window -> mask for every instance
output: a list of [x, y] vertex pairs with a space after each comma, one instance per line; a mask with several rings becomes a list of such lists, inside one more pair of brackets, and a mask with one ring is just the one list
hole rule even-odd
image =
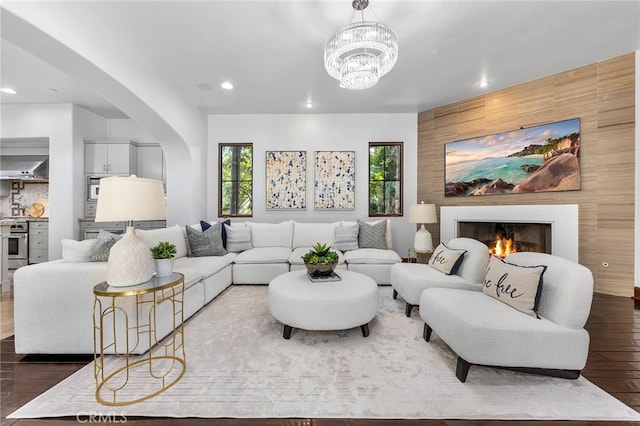
[[219, 185], [218, 192], [219, 196], [218, 205], [218, 215], [221, 217], [252, 217], [253, 170], [252, 143], [241, 143], [219, 144], [219, 145]]
[[402, 216], [402, 186], [403, 164], [402, 154], [403, 146], [403, 142], [369, 142], [369, 216]]

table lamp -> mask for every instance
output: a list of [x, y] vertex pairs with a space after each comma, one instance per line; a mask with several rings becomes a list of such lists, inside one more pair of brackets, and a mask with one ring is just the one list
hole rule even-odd
[[125, 236], [115, 243], [110, 251], [107, 268], [107, 284], [118, 287], [135, 285], [148, 281], [154, 273], [154, 264], [150, 250], [147, 244], [137, 236], [133, 221], [150, 220], [166, 220], [166, 201], [162, 182], [154, 179], [140, 178], [133, 175], [129, 177], [110, 177], [100, 179], [99, 193], [98, 197], [95, 222], [128, 221]]
[[437, 223], [436, 209], [435, 204], [425, 204], [423, 201], [419, 204], [411, 205], [409, 213], [409, 222], [422, 225], [415, 235], [413, 248], [418, 252], [429, 252], [433, 250], [433, 246], [431, 234], [425, 228], [424, 224]]

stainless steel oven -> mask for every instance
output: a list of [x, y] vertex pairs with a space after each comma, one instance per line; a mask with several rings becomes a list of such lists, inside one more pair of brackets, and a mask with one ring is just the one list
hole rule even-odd
[[28, 265], [28, 230], [26, 221], [18, 221], [13, 225], [11, 225], [10, 232], [8, 239], [8, 269], [16, 269], [20, 267]]

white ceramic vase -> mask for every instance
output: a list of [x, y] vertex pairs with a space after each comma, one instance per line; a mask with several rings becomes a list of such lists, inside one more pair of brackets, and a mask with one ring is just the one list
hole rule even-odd
[[169, 259], [154, 259], [156, 274], [157, 277], [165, 277], [170, 275], [173, 273], [173, 269], [174, 257]]

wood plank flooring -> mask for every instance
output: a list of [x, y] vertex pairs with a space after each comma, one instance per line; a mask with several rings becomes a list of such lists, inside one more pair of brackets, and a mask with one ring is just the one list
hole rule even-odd
[[[583, 375], [591, 381], [633, 408], [640, 411], [640, 309], [634, 309], [634, 300], [624, 297], [595, 294], [591, 314], [586, 327], [591, 337], [590, 355]], [[1, 425], [29, 426], [34, 425], [67, 425], [80, 423], [77, 418], [38, 419], [18, 420], [6, 419], [7, 415], [76, 371], [91, 361], [93, 356], [27, 356], [14, 354], [13, 336], [0, 341], [0, 403]], [[540, 425], [610, 425], [633, 424], [630, 422], [540, 422], [526, 421], [520, 422], [504, 421], [420, 420], [323, 419], [181, 419], [159, 418], [127, 418], [125, 424], [139, 426], [171, 425], [260, 426], [291, 425], [300, 426], [358, 426], [489, 425], [533, 424]], [[7, 299], [1, 299], [3, 329], [12, 319], [5, 317]], [[110, 423], [124, 423], [123, 419], [115, 417]], [[91, 423], [91, 419], [84, 417], [79, 420], [83, 423]], [[97, 417], [92, 423], [99, 423]], [[102, 423], [109, 423], [103, 419]]]

